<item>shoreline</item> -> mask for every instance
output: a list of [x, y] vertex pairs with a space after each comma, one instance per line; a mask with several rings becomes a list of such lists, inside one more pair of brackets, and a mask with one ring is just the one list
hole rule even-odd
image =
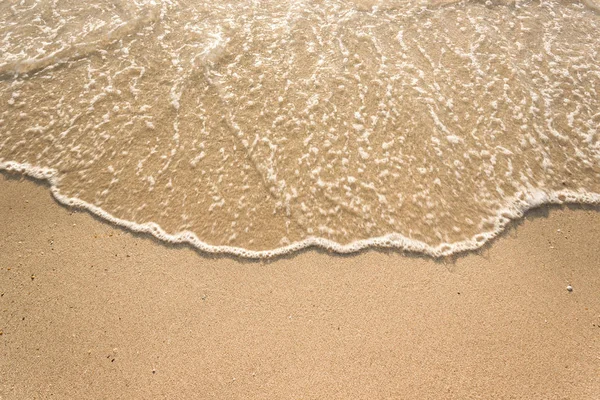
[[[444, 243], [434, 246], [418, 240], [412, 239], [398, 233], [393, 233], [382, 236], [342, 244], [320, 237], [310, 237], [288, 245], [268, 250], [251, 250], [240, 247], [221, 245], [211, 245], [198, 238], [194, 232], [184, 231], [173, 234], [167, 233], [155, 222], [138, 223], [119, 218], [99, 207], [76, 198], [67, 197], [61, 193], [56, 185], [56, 170], [11, 162], [0, 162], [0, 174], [6, 179], [29, 179], [48, 188], [55, 201], [62, 206], [73, 209], [86, 212], [98, 219], [131, 232], [147, 234], [164, 243], [172, 245], [183, 244], [196, 249], [200, 252], [211, 254], [228, 254], [232, 256], [250, 259], [276, 259], [280, 257], [292, 256], [300, 251], [318, 248], [334, 254], [357, 254], [368, 249], [388, 249], [401, 252], [418, 253], [436, 259], [464, 254], [475, 251], [490, 243], [503, 234], [511, 225], [518, 224], [525, 214], [540, 207], [559, 206], [580, 206], [600, 209], [600, 193], [584, 193], [566, 190], [547, 193], [541, 189], [534, 192], [519, 193], [508, 200], [508, 205], [497, 213], [493, 230], [481, 232], [468, 239], [453, 243]], [[7, 178], [6, 175], [14, 175], [14, 178]]]

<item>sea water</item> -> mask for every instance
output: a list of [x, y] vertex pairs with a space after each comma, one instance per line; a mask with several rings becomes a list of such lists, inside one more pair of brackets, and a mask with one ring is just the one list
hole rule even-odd
[[546, 203], [600, 203], [600, 10], [595, 0], [575, 1], [315, 0], [52, 0], [8, 0], [0, 3], [0, 168], [48, 180], [58, 202], [85, 208], [109, 221], [174, 242], [187, 242], [206, 251], [227, 252], [250, 257], [268, 257], [315, 244], [343, 253], [373, 245], [403, 248], [438, 256], [481, 246], [529, 208]]

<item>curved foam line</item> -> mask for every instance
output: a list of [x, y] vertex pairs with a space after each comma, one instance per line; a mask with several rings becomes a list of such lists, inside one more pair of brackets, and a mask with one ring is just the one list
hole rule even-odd
[[319, 237], [310, 237], [290, 245], [270, 250], [253, 251], [238, 247], [211, 245], [200, 240], [195, 233], [188, 231], [172, 234], [165, 232], [158, 224], [151, 222], [140, 224], [116, 217], [101, 208], [76, 198], [69, 198], [58, 191], [58, 175], [56, 170], [22, 163], [0, 161], [0, 170], [20, 173], [49, 182], [51, 192], [57, 201], [65, 205], [84, 209], [106, 220], [135, 232], [149, 233], [159, 239], [171, 243], [187, 243], [202, 251], [210, 253], [225, 253], [248, 258], [267, 258], [279, 256], [313, 246], [317, 246], [338, 253], [353, 253], [369, 247], [395, 248], [407, 251], [424, 253], [433, 257], [442, 257], [461, 252], [478, 249], [502, 232], [510, 221], [522, 217], [527, 210], [546, 204], [578, 203], [583, 204], [600, 204], [600, 193], [584, 193], [565, 190], [553, 192], [549, 194], [541, 190], [519, 194], [511, 199], [507, 207], [498, 212], [493, 231], [480, 233], [469, 239], [459, 242], [434, 246], [394, 233], [379, 237], [355, 241], [345, 245]]

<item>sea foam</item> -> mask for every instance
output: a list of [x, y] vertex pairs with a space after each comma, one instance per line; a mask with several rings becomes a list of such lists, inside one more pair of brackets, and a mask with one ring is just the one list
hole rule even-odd
[[97, 0], [94, 7], [78, 6], [66, 1], [2, 5], [0, 13], [0, 169], [49, 181], [53, 196], [62, 204], [85, 209], [111, 222], [174, 243], [187, 243], [204, 251], [251, 257], [273, 257], [313, 245], [346, 254], [368, 247], [391, 247], [438, 256], [479, 248], [531, 208], [550, 203], [600, 204], [600, 55], [600, 17], [588, 3], [448, 2], [437, 5], [420, 1], [237, 1], [180, 3], [175, 1], [112, 2]]

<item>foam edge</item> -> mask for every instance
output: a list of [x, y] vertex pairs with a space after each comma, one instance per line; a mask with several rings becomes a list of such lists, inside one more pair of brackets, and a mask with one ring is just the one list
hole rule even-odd
[[319, 237], [310, 237], [299, 242], [270, 250], [248, 250], [240, 247], [211, 245], [202, 241], [192, 231], [183, 231], [176, 234], [168, 234], [158, 224], [151, 222], [140, 224], [119, 218], [96, 206], [76, 198], [71, 198], [61, 194], [58, 188], [58, 172], [54, 169], [34, 166], [28, 163], [6, 162], [0, 160], [0, 169], [12, 173], [20, 173], [49, 183], [51, 193], [58, 202], [66, 206], [83, 209], [107, 221], [135, 232], [148, 233], [162, 241], [175, 244], [188, 244], [203, 252], [218, 254], [228, 254], [246, 258], [259, 259], [271, 258], [288, 254], [310, 247], [319, 247], [337, 253], [345, 254], [354, 253], [367, 248], [394, 248], [405, 251], [423, 253], [434, 258], [444, 257], [463, 252], [476, 250], [500, 234], [512, 220], [520, 219], [529, 210], [547, 204], [567, 204], [571, 203], [595, 205], [600, 204], [600, 194], [565, 190], [548, 193], [540, 189], [526, 192], [521, 192], [509, 200], [508, 206], [498, 212], [495, 218], [493, 230], [480, 233], [469, 239], [454, 243], [445, 243], [435, 246], [394, 233], [379, 237], [360, 240], [344, 245]]

